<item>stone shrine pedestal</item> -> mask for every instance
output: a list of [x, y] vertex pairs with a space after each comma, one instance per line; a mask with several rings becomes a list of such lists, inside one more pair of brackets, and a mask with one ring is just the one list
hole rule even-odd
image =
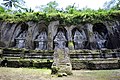
[[53, 58], [54, 61], [52, 65], [52, 74], [60, 74], [65, 75], [63, 74], [71, 75], [72, 73], [72, 66], [70, 60], [70, 58], [68, 54], [69, 54], [69, 49], [67, 48], [62, 49], [58, 48], [55, 48], [54, 53], [54, 60]]

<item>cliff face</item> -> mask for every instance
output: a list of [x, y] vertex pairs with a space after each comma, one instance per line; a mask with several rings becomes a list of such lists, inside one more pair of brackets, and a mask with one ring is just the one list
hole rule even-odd
[[18, 48], [35, 49], [42, 49], [40, 50], [47, 49], [51, 50], [53, 49], [57, 46], [64, 46], [70, 48], [72, 45], [72, 49], [97, 49], [108, 48], [112, 49], [116, 48], [120, 48], [120, 25], [118, 21], [112, 22], [95, 23], [95, 24], [88, 23], [84, 24], [74, 25], [66, 26], [68, 25], [62, 25], [58, 22], [60, 21], [53, 21], [49, 23], [49, 24], [43, 21], [38, 22], [38, 23], [30, 21], [29, 22], [15, 23], [0, 22], [0, 47], [4, 47], [9, 48], [14, 47]]

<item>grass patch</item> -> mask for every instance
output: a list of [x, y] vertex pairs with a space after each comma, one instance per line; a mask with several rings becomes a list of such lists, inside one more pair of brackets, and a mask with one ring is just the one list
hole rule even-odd
[[120, 69], [112, 70], [73, 70], [73, 75], [71, 76], [63, 77], [59, 77], [52, 75], [51, 74], [51, 70], [49, 69], [45, 69], [29, 68], [12, 68], [0, 67], [0, 80], [120, 80]]
[[1, 67], [0, 70], [0, 80], [44, 80], [45, 77], [46, 79], [50, 77], [51, 71], [50, 69], [43, 69], [29, 68], [9, 68]]
[[82, 72], [82, 76], [83, 75], [87, 77], [91, 78], [91, 80], [93, 79], [96, 80], [119, 80], [120, 78], [120, 71], [119, 73], [120, 70], [94, 70], [92, 71], [88, 71]]

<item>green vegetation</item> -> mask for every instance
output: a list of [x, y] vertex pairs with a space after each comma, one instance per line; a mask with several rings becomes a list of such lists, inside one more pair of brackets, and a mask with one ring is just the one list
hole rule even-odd
[[[61, 24], [69, 25], [73, 24], [74, 25], [82, 23], [93, 23], [93, 24], [98, 22], [118, 20], [119, 22], [120, 18], [120, 10], [115, 8], [114, 8], [107, 10], [104, 9], [94, 10], [87, 8], [82, 9], [82, 10], [76, 8], [75, 4], [67, 6], [65, 9], [66, 10], [61, 9], [57, 9], [58, 5], [58, 3], [56, 1], [50, 2], [45, 5], [43, 5], [40, 7], [38, 7], [40, 11], [41, 12], [34, 12], [34, 10], [20, 7], [19, 4], [20, 6], [20, 2], [19, 0], [15, 0], [18, 2], [14, 2], [14, 0], [12, 0], [12, 3], [16, 4], [16, 5], [16, 9], [19, 8], [21, 8], [18, 11], [6, 10], [4, 7], [0, 6], [0, 21], [4, 21], [12, 23], [25, 22], [32, 21], [37, 22], [41, 20], [43, 20], [47, 22], [59, 20]], [[11, 7], [15, 6], [15, 5], [13, 5], [7, 4], [9, 5], [4, 5], [10, 7]], [[20, 12], [23, 10], [25, 12]], [[23, 2], [24, 2], [24, 0], [20, 1]], [[108, 4], [107, 2], [106, 4]]]
[[58, 5], [59, 4], [55, 1], [49, 1], [51, 2], [47, 3], [47, 5], [43, 5], [39, 7], [40, 6], [36, 7], [39, 8], [41, 12], [50, 13], [54, 13], [52, 12], [57, 13], [57, 8], [56, 8]]
[[87, 23], [85, 22], [89, 23], [93, 23], [105, 21], [120, 20], [120, 11], [118, 10], [107, 10], [109, 11], [101, 10], [96, 11], [92, 10], [86, 10], [84, 11], [76, 11], [71, 14], [67, 13], [60, 12], [56, 13], [49, 13], [37, 12], [27, 13], [29, 12], [23, 13], [18, 13], [12, 14], [8, 13], [10, 14], [6, 13], [0, 13], [0, 20], [3, 21], [12, 22], [10, 23], [15, 22], [20, 22], [33, 21], [37, 22], [41, 20], [44, 20], [48, 22], [58, 20], [62, 23], [65, 24], [72, 24]]
[[68, 44], [69, 49], [73, 50], [74, 49], [74, 45], [72, 41], [69, 41]]

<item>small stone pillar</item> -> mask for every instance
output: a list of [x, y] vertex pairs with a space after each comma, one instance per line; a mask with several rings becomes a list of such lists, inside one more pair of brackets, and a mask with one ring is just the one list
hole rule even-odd
[[0, 49], [0, 58], [2, 58], [3, 51], [4, 50]]
[[65, 75], [63, 74], [71, 75], [72, 73], [72, 67], [69, 56], [68, 53], [69, 55], [69, 49], [67, 48], [62, 49], [58, 48], [55, 48], [54, 53], [54, 60], [53, 58], [54, 61], [52, 65], [52, 74], [58, 74]]
[[74, 46], [73, 41], [68, 41], [68, 47], [70, 50], [74, 50]]

